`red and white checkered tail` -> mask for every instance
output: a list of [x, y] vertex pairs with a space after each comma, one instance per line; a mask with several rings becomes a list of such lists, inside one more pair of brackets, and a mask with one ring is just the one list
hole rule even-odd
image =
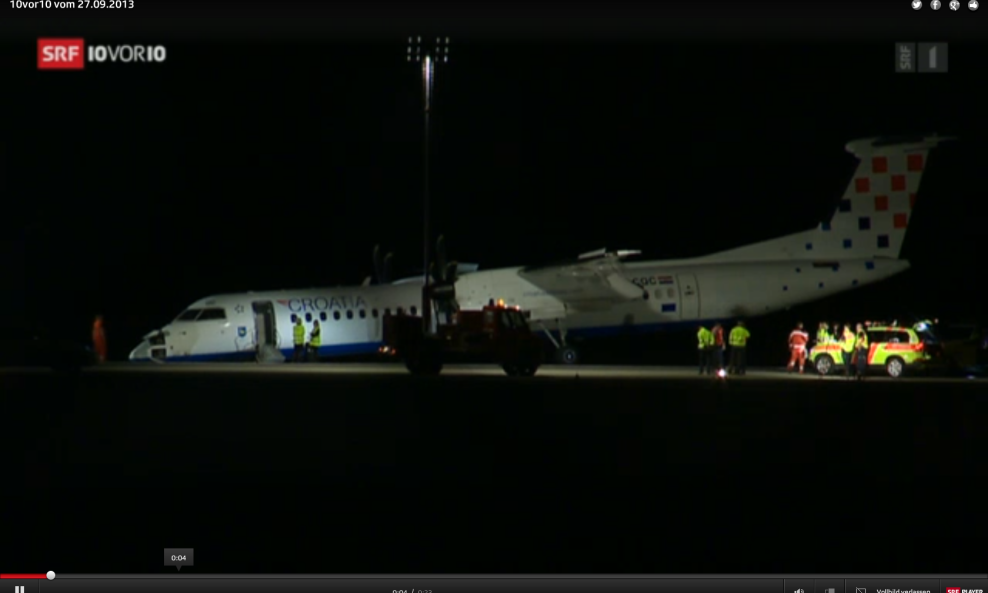
[[907, 138], [871, 138], [852, 141], [845, 148], [861, 160], [831, 219], [812, 229], [706, 256], [710, 261], [757, 261], [788, 260], [843, 261], [853, 259], [898, 259], [930, 151], [940, 143], [954, 138], [931, 136]]
[[845, 148], [861, 160], [831, 219], [821, 224], [818, 230], [816, 241], [821, 250], [835, 251], [843, 257], [877, 257], [898, 258], [917, 198], [930, 151], [940, 143], [953, 138], [932, 136], [908, 138], [873, 138], [851, 141]]

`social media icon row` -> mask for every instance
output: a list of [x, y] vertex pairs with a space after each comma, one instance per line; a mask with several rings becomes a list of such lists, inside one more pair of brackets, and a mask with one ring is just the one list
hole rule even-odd
[[[979, 8], [979, 4], [978, 0], [968, 0], [967, 4], [968, 10], [975, 11]], [[951, 0], [948, 5], [952, 11], [958, 11], [961, 6], [961, 2], [958, 0]], [[932, 0], [930, 3], [930, 8], [934, 10], [938, 10], [941, 8], [942, 4], [940, 0]], [[912, 0], [911, 6], [915, 10], [920, 10], [923, 6], [922, 0]]]

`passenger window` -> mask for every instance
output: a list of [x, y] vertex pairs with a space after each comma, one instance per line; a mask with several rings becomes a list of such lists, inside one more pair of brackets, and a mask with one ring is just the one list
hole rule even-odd
[[307, 323], [312, 321], [312, 317], [311, 313], [307, 313], [305, 318]]
[[176, 321], [195, 321], [198, 316], [202, 310], [200, 309], [189, 309], [180, 314], [176, 319]]
[[883, 331], [868, 331], [867, 336], [870, 343], [888, 343], [888, 333]]
[[390, 308], [386, 308], [384, 312], [385, 317], [386, 316], [390, 316], [391, 315], [391, 311]]
[[320, 319], [321, 321], [325, 321], [327, 320], [327, 316], [326, 312], [321, 312], [320, 315]]
[[226, 315], [224, 309], [218, 308], [207, 308], [209, 309], [204, 309], [197, 319], [197, 321], [218, 320], [226, 320]]
[[399, 307], [398, 309], [397, 307], [397, 314], [398, 316], [402, 316], [404, 313], [404, 312], [403, 308]]
[[413, 305], [410, 309], [410, 311], [411, 315], [415, 316], [417, 313], [417, 308], [414, 306]]
[[292, 314], [291, 317], [291, 322], [294, 324], [296, 322], [298, 318], [296, 314]]
[[359, 317], [362, 319], [366, 318], [366, 311], [362, 309], [359, 312]]
[[335, 321], [336, 319], [337, 321], [341, 319], [341, 316], [339, 311], [334, 311], [333, 316]]
[[352, 310], [348, 310], [347, 309], [346, 314], [347, 319], [353, 319], [353, 312]]
[[378, 310], [376, 309], [372, 309], [372, 316], [373, 318], [377, 318], [378, 316]]

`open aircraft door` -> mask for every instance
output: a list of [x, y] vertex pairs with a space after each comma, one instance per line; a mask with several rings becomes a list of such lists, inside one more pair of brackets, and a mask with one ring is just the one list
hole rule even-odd
[[277, 319], [274, 308], [274, 304], [270, 301], [259, 301], [251, 304], [254, 314], [257, 358], [259, 362], [285, 361], [280, 352], [280, 338], [277, 325]]

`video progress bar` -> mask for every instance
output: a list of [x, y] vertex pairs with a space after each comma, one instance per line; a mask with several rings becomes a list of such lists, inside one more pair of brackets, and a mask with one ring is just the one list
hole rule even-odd
[[197, 575], [180, 573], [156, 575], [60, 575], [55, 581], [40, 581], [38, 590], [25, 593], [348, 593], [554, 593], [587, 593], [600, 591], [612, 593], [985, 593], [988, 588], [988, 574], [968, 575], [302, 575]]

